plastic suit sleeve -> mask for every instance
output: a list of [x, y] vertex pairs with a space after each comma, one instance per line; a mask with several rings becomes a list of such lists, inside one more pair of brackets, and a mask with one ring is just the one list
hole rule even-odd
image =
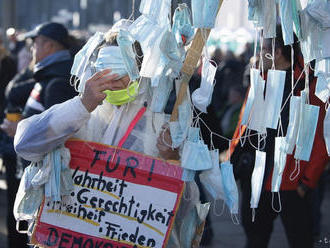
[[56, 147], [63, 144], [66, 140], [75, 134], [90, 118], [90, 114], [86, 109], [82, 103], [79, 96], [74, 97], [74, 98], [60, 104], [57, 104], [40, 114], [32, 116], [19, 122], [14, 140], [14, 146], [18, 155], [29, 161], [36, 162], [40, 161], [44, 155], [52, 150]]

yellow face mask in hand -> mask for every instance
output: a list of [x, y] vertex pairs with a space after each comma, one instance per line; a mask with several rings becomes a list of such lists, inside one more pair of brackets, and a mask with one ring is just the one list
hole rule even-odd
[[136, 97], [138, 94], [139, 83], [136, 80], [129, 85], [128, 90], [127, 88], [120, 90], [110, 91], [112, 90], [105, 90], [104, 93], [106, 93], [106, 101], [107, 101], [112, 104], [118, 106], [125, 104], [132, 101], [136, 99]]

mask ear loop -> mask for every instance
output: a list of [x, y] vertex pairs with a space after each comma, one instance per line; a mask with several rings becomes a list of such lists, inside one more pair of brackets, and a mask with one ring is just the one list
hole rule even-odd
[[162, 140], [165, 145], [173, 150], [174, 149], [173, 146], [168, 143], [165, 139], [165, 133], [169, 128], [169, 126], [166, 126], [163, 130], [162, 128], [161, 134]]
[[231, 212], [231, 217], [233, 224], [238, 225], [240, 224], [238, 217], [238, 215], [236, 214], [232, 214]]
[[131, 14], [128, 19], [129, 20], [130, 20], [134, 21], [134, 17], [135, 7], [135, 0], [132, 0], [132, 10]]
[[[290, 175], [289, 179], [291, 180], [289, 181], [294, 181], [298, 176], [300, 173], [300, 160], [296, 160], [295, 163], [295, 168]], [[294, 174], [296, 170], [297, 170], [297, 172], [295, 176]]]
[[[282, 209], [280, 194], [279, 192], [272, 192], [272, 207], [273, 211], [277, 212], [275, 213], [280, 213]], [[275, 210], [274, 203], [274, 197], [275, 193], [277, 193], [279, 202], [279, 207], [278, 211], [276, 208]]]
[[225, 205], [225, 201], [222, 201], [222, 208], [220, 213], [217, 213], [216, 208], [216, 204], [218, 200], [219, 202], [219, 199], [215, 199], [214, 202], [213, 207], [213, 211], [214, 215], [218, 217], [221, 216], [222, 216], [223, 212], [224, 214]]

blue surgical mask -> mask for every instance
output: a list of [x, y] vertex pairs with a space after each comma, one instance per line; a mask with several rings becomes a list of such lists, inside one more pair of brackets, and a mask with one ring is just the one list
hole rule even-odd
[[283, 137], [276, 137], [275, 140], [274, 162], [274, 167], [272, 176], [271, 191], [274, 192], [279, 192], [282, 179], [282, 175], [285, 167], [286, 161], [286, 155], [285, 150], [284, 152], [282, 148], [283, 148], [285, 144], [285, 138]]
[[212, 167], [211, 169], [202, 171], [199, 176], [200, 177], [200, 181], [203, 186], [211, 196], [213, 200], [223, 199], [224, 201], [225, 197], [225, 196], [221, 174], [221, 171], [219, 165], [219, 150], [218, 149], [210, 151], [212, 162]]
[[189, 127], [188, 130], [187, 140], [193, 142], [198, 142], [200, 139], [200, 128], [194, 127]]
[[181, 179], [185, 182], [189, 182], [194, 181], [195, 176], [196, 172], [195, 170], [191, 170], [189, 169], [183, 168], [182, 178]]
[[228, 161], [221, 163], [220, 168], [221, 166], [221, 173], [223, 185], [223, 187], [225, 195], [225, 200], [226, 204], [230, 210], [231, 214], [238, 214], [239, 198], [238, 191], [236, 183], [233, 172], [233, 165]]
[[163, 112], [166, 105], [168, 101], [168, 99], [173, 88], [173, 82], [167, 76], [163, 76], [160, 81], [157, 87], [152, 87], [152, 99], [150, 108], [152, 112], [160, 113]]
[[33, 187], [32, 180], [37, 173], [40, 167], [40, 165], [36, 163], [31, 163], [31, 165], [25, 168], [20, 184], [16, 197], [14, 207], [14, 216], [17, 221], [24, 220], [30, 220], [35, 218], [36, 211], [38, 210], [43, 199], [44, 189], [43, 187]]
[[72, 67], [71, 68], [71, 75], [74, 75], [81, 79], [81, 76], [84, 71], [85, 70], [88, 63], [89, 58], [97, 47], [99, 46], [104, 39], [104, 35], [103, 33], [97, 32], [92, 36], [77, 54], [75, 55]]
[[208, 149], [207, 145], [205, 145], [203, 141], [193, 142], [187, 140], [184, 144], [181, 159], [181, 166], [184, 168], [197, 171], [200, 170], [206, 170], [212, 168], [212, 161], [211, 157], [210, 152]]
[[292, 2], [292, 16], [295, 28], [296, 34], [299, 40], [301, 40], [301, 32], [300, 15], [299, 17], [301, 10], [302, 10], [301, 5], [299, 0], [291, 0]]
[[252, 175], [251, 182], [251, 194], [250, 207], [254, 209], [258, 207], [259, 202], [262, 189], [265, 167], [266, 157], [266, 153], [261, 151], [256, 150], [255, 159], [255, 163]]
[[181, 35], [183, 35], [186, 39], [189, 42], [192, 38], [194, 34], [194, 29], [191, 24], [190, 15], [188, 6], [184, 3], [183, 4], [179, 4], [178, 9], [177, 7], [174, 13], [173, 18], [172, 32], [175, 36], [178, 45], [183, 46], [183, 41]]
[[300, 115], [300, 120], [299, 127], [296, 144], [296, 148], [294, 158], [298, 160], [309, 161], [313, 145], [317, 124], [319, 113], [319, 106], [310, 105], [308, 104], [303, 103], [301, 104]]
[[266, 91], [265, 101], [266, 107], [265, 117], [266, 127], [269, 128], [275, 129], [277, 128], [278, 120], [280, 116], [281, 105], [283, 96], [284, 87], [285, 83], [286, 71], [272, 70], [268, 70], [267, 78]]
[[294, 40], [293, 33], [293, 28], [292, 5], [292, 1], [288, 0], [280, 0], [280, 13], [282, 30], [282, 34], [284, 42], [284, 46], [285, 45], [293, 44]]
[[171, 9], [171, 0], [142, 0], [140, 6], [139, 11], [142, 12], [140, 13], [145, 15], [151, 20], [159, 25], [165, 25], [169, 23], [169, 17]]
[[205, 113], [207, 113], [207, 106], [211, 103], [213, 91], [215, 83], [214, 82], [214, 78], [216, 73], [217, 67], [212, 64], [208, 59], [204, 58], [203, 61], [202, 73], [201, 80], [201, 84], [199, 88], [195, 90], [192, 94], [192, 101], [195, 107], [201, 111]]
[[119, 74], [118, 79], [123, 77], [128, 74], [120, 49], [118, 46], [107, 46], [109, 47], [104, 47], [100, 49], [97, 59], [94, 64], [96, 71], [101, 71], [105, 69], [111, 69], [111, 74]]
[[136, 81], [139, 77], [139, 71], [136, 60], [134, 51], [133, 50], [134, 39], [131, 36], [128, 31], [124, 30], [120, 30], [118, 35], [117, 38], [117, 42], [120, 48], [121, 54], [127, 71], [131, 81]]
[[214, 27], [217, 14], [219, 5], [219, 0], [206, 0], [202, 1], [198, 0], [192, 0], [191, 5], [192, 7], [193, 25], [196, 28], [212, 28]]
[[170, 131], [172, 143], [172, 147], [175, 148], [179, 147], [181, 145], [185, 138], [185, 134], [183, 129], [182, 131], [180, 125], [178, 121], [171, 121], [173, 122], [169, 122]]
[[289, 122], [285, 139], [285, 143], [284, 150], [287, 154], [292, 154], [295, 146], [299, 127], [300, 113], [301, 97], [297, 96], [292, 96], [290, 99], [289, 121]]

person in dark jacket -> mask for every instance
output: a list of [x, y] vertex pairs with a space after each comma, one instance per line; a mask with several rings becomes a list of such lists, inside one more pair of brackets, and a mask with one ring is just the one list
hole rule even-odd
[[35, 62], [34, 71], [34, 77], [36, 83], [27, 102], [23, 112], [23, 117], [28, 117], [42, 112], [55, 104], [63, 102], [71, 98], [76, 95], [74, 88], [69, 84], [71, 65], [72, 67], [73, 59], [69, 50], [69, 37], [67, 29], [63, 25], [56, 23], [43, 23], [34, 30], [26, 34], [26, 36], [34, 39], [32, 51]]

